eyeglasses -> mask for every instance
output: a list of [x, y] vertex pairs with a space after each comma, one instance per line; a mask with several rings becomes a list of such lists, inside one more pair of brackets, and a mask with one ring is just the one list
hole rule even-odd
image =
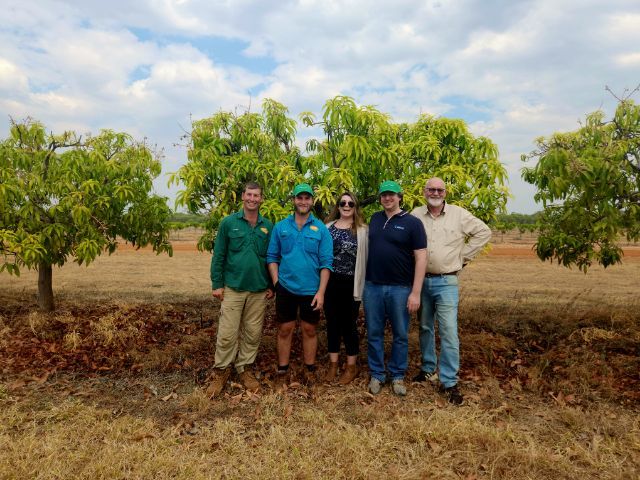
[[355, 207], [355, 202], [351, 201], [340, 201], [339, 204], [339, 206], [344, 208], [345, 207], [347, 206], [351, 208]]
[[445, 191], [445, 189], [443, 188], [426, 188], [426, 191], [431, 194], [437, 193], [439, 194], [443, 194]]

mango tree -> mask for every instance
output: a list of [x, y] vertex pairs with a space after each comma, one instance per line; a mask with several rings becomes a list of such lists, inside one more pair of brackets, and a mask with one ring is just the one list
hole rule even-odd
[[367, 210], [369, 214], [377, 209], [377, 189], [382, 180], [391, 179], [398, 181], [404, 189], [403, 207], [410, 210], [424, 201], [422, 191], [427, 179], [433, 176], [441, 176], [449, 186], [449, 200], [467, 208], [486, 221], [492, 220], [497, 212], [503, 210], [509, 193], [505, 185], [506, 171], [498, 159], [497, 147], [488, 138], [472, 136], [463, 121], [423, 115], [414, 123], [393, 123], [389, 116], [370, 106], [358, 106], [350, 97], [338, 96], [325, 103], [320, 121], [311, 112], [301, 114], [303, 125], [323, 127], [324, 138], [307, 141], [308, 164], [312, 166], [306, 176], [318, 187], [318, 196], [324, 213], [334, 204], [336, 195], [346, 188], [354, 192], [365, 206], [372, 204]]
[[463, 121], [423, 116], [414, 123], [394, 123], [389, 116], [370, 106], [359, 106], [349, 97], [339, 96], [326, 101], [319, 119], [311, 111], [300, 114], [301, 124], [322, 134], [306, 141], [304, 154], [295, 143], [296, 121], [289, 117], [286, 106], [272, 100], [266, 99], [261, 113], [244, 112], [240, 115], [224, 112], [193, 123], [188, 149], [188, 161], [172, 178], [172, 182], [180, 183], [185, 187], [177, 197], [177, 205], [185, 205], [192, 213], [205, 213], [209, 215], [208, 231], [199, 243], [201, 249], [211, 249], [215, 227], [220, 219], [238, 208], [241, 189], [245, 181], [256, 181], [263, 185], [265, 200], [261, 212], [275, 222], [290, 213], [288, 198], [295, 183], [304, 180], [316, 188], [316, 213], [321, 218], [325, 216], [343, 189], [353, 191], [361, 200], [368, 216], [377, 209], [377, 188], [382, 180], [395, 179], [405, 188], [404, 207], [410, 209], [422, 202], [422, 190], [429, 176], [439, 175], [451, 186], [449, 199], [470, 209], [486, 221], [491, 220], [497, 211], [503, 210], [509, 193], [505, 186], [506, 172], [499, 160], [496, 146], [488, 139], [471, 135]]
[[522, 177], [537, 188], [535, 199], [543, 204], [544, 209], [538, 220], [539, 237], [535, 246], [538, 256], [543, 260], [554, 260], [565, 266], [575, 265], [585, 272], [595, 261], [605, 267], [620, 262], [623, 252], [617, 243], [622, 235], [629, 241], [637, 241], [640, 237], [640, 107], [626, 99], [621, 100], [612, 119], [606, 122], [604, 113], [600, 111], [588, 115], [584, 125], [574, 132], [556, 133], [550, 137], [537, 139], [537, 149], [528, 155], [523, 155], [523, 161], [535, 160], [537, 165], [523, 169]]
[[134, 141], [128, 134], [104, 130], [100, 135], [84, 140], [72, 131], [57, 135], [47, 132], [41, 123], [29, 119], [20, 123], [11, 121], [10, 134], [0, 145], [0, 270], [19, 276], [21, 266], [38, 269], [38, 306], [45, 311], [53, 310], [52, 265], [61, 266], [72, 258], [79, 264], [87, 265], [106, 250], [110, 254], [116, 250], [119, 237], [137, 247], [151, 244], [155, 251], [172, 254], [166, 221], [170, 214], [166, 199], [152, 194], [152, 182], [161, 172], [159, 156], [143, 143]]
[[248, 181], [256, 181], [262, 185], [265, 201], [261, 208], [262, 214], [272, 219], [282, 219], [289, 211], [285, 201], [294, 184], [304, 178], [305, 160], [295, 143], [296, 121], [287, 117], [287, 109], [280, 103], [267, 99], [263, 104], [262, 113], [245, 112], [240, 115], [229, 112], [220, 112], [211, 117], [193, 122], [189, 140], [187, 163], [171, 176], [170, 183], [180, 183], [186, 188], [178, 193], [176, 203], [187, 207], [191, 213], [208, 215], [205, 224], [206, 233], [199, 239], [198, 246], [201, 250], [212, 250], [215, 230], [220, 220], [238, 208], [243, 186]]

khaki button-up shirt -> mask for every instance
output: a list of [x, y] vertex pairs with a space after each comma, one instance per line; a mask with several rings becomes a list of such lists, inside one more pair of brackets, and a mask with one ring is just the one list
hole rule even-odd
[[445, 203], [444, 207], [439, 216], [433, 217], [429, 212], [427, 206], [418, 207], [412, 211], [412, 215], [420, 219], [425, 228], [428, 244], [428, 259], [427, 272], [437, 274], [456, 272], [462, 269], [462, 266], [472, 259], [488, 242], [491, 236], [491, 231], [486, 224], [461, 207]]

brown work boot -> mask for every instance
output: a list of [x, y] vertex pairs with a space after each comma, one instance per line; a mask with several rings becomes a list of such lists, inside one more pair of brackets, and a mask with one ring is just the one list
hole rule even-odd
[[251, 369], [245, 369], [240, 375], [240, 379], [242, 383], [246, 390], [252, 391], [254, 392], [260, 389], [260, 383], [259, 383]]
[[289, 383], [289, 378], [290, 378], [288, 370], [284, 371], [277, 370], [274, 381], [274, 387], [276, 391], [282, 391]]
[[345, 368], [338, 381], [339, 385], [346, 385], [353, 381], [356, 377], [358, 373], [356, 365], [346, 365]]
[[314, 385], [316, 383], [317, 379], [317, 375], [316, 370], [310, 370], [306, 368], [305, 367], [302, 373], [302, 380], [303, 384], [310, 387]]
[[211, 398], [217, 397], [223, 390], [230, 376], [232, 368], [228, 367], [223, 369], [216, 368], [213, 373], [211, 382], [208, 387], [206, 391], [208, 397]]
[[328, 369], [325, 375], [324, 380], [326, 383], [333, 383], [335, 380], [337, 375], [338, 367], [338, 362], [330, 362]]

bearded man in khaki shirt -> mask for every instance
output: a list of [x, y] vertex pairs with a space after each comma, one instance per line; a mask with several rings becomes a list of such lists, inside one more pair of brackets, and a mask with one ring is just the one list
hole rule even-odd
[[420, 333], [421, 363], [421, 372], [412, 380], [417, 381], [437, 381], [438, 377], [436, 370], [438, 362], [435, 346], [435, 322], [437, 318], [440, 338], [440, 352], [439, 375], [441, 386], [450, 403], [461, 406], [464, 398], [458, 389], [459, 347], [457, 316], [459, 296], [458, 287], [458, 273], [483, 247], [490, 240], [491, 230], [482, 221], [463, 208], [445, 203], [446, 187], [442, 179], [435, 177], [427, 181], [424, 191], [427, 205], [413, 209], [412, 214], [421, 220], [425, 228], [428, 241], [428, 263], [421, 296]]

